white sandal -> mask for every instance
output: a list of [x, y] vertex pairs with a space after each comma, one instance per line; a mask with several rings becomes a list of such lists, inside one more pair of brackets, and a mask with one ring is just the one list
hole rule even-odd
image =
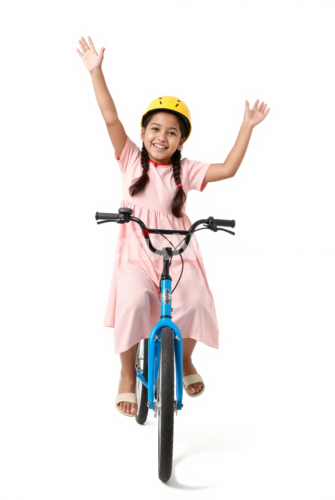
[[[183, 377], [183, 385], [186, 392], [190, 397], [196, 397], [202, 395], [205, 389], [205, 385], [201, 375], [197, 374], [194, 374]], [[200, 383], [200, 381], [203, 385], [200, 391], [193, 394], [190, 393], [187, 389], [188, 386], [195, 383]]]
[[[119, 408], [118, 403], [123, 402], [136, 403], [137, 405], [137, 400], [135, 394], [136, 393], [120, 393], [122, 394], [118, 394], [115, 401], [115, 405], [118, 411], [124, 415], [130, 417], [135, 417], [136, 414], [129, 413], [122, 411], [120, 407]], [[121, 377], [120, 377], [118, 389], [120, 386]]]

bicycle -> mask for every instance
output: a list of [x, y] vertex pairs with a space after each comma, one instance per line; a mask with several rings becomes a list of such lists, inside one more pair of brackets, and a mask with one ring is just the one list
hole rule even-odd
[[[181, 279], [184, 264], [182, 254], [186, 249], [194, 232], [203, 229], [209, 229], [215, 232], [222, 230], [234, 235], [235, 233], [226, 229], [218, 228], [218, 226], [235, 227], [235, 221], [209, 218], [196, 221], [188, 231], [178, 230], [163, 230], [147, 228], [143, 221], [133, 216], [131, 208], [123, 207], [118, 209], [118, 213], [96, 213], [95, 217], [99, 224], [107, 222], [127, 223], [133, 221], [139, 224], [148, 247], [152, 252], [163, 256], [163, 269], [160, 281], [161, 305], [161, 313], [160, 320], [153, 328], [148, 338], [139, 341], [135, 363], [136, 373], [135, 393], [138, 407], [136, 418], [137, 423], [143, 425], [146, 421], [149, 409], [154, 410], [154, 417], [158, 417], [158, 475], [160, 480], [164, 482], [169, 480], [172, 472], [173, 452], [174, 416], [183, 406], [182, 398], [183, 392], [183, 344], [181, 332], [177, 326], [173, 323], [171, 313], [172, 294]], [[174, 255], [180, 255], [182, 262], [182, 269], [177, 283], [171, 293], [171, 286], [172, 280], [169, 274], [169, 269]], [[160, 234], [167, 239], [174, 249], [165, 246], [162, 250], [155, 249], [150, 239], [150, 234]], [[164, 234], [176, 234], [185, 235], [184, 239], [175, 247]], [[201, 223], [206, 227], [196, 229]], [[174, 393], [174, 387], [176, 387], [176, 400]], [[182, 247], [178, 251], [177, 248], [183, 243]]]

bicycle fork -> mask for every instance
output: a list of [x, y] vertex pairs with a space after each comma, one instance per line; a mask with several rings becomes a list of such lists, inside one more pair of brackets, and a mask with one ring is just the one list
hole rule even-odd
[[171, 303], [172, 299], [171, 288], [171, 278], [169, 274], [170, 248], [166, 248], [163, 256], [164, 260], [164, 266], [161, 278], [161, 313], [160, 320], [153, 328], [150, 334], [148, 342], [148, 384], [144, 384], [148, 386], [148, 403], [149, 409], [154, 409], [154, 397], [156, 390], [160, 359], [161, 345], [161, 335], [162, 328], [167, 327], [172, 329], [174, 336], [175, 367], [176, 371], [176, 395], [177, 401], [176, 410], [182, 410], [183, 384], [183, 344], [181, 332], [177, 326], [173, 323], [171, 313]]

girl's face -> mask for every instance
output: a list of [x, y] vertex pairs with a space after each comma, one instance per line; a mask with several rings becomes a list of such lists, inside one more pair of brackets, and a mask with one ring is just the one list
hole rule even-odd
[[163, 112], [159, 112], [152, 116], [145, 130], [142, 126], [141, 138], [148, 152], [150, 159], [159, 163], [169, 163], [173, 154], [174, 154], [177, 149], [181, 149], [183, 143], [185, 142], [186, 138], [181, 139], [181, 131], [177, 117], [170, 113]]

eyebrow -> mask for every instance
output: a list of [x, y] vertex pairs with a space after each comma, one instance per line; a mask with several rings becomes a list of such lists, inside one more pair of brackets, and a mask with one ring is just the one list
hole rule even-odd
[[[173, 129], [177, 131], [178, 133], [178, 131], [179, 130], [174, 127], [170, 127], [168, 128]], [[161, 126], [161, 124], [157, 123], [152, 123], [152, 125], [157, 125]]]

